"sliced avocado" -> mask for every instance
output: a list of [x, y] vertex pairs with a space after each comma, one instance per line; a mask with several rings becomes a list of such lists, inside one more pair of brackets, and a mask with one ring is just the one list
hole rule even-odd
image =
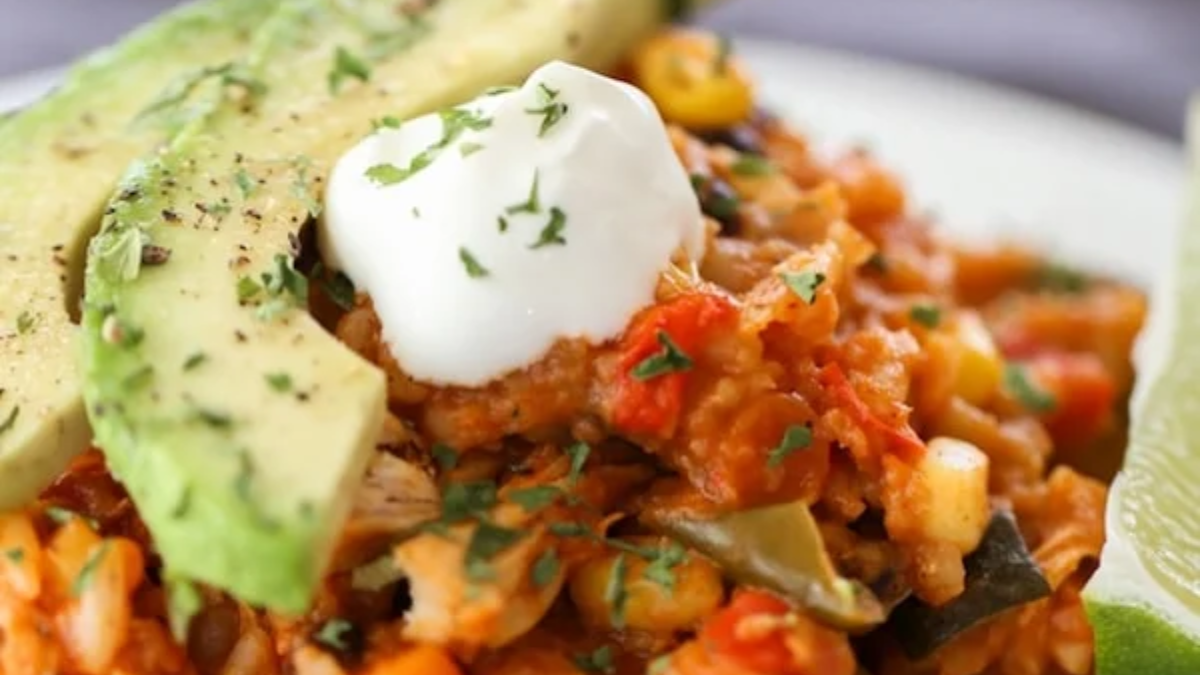
[[75, 360], [77, 330], [69, 318], [77, 301], [84, 246], [99, 224], [101, 213], [122, 171], [134, 159], [171, 136], [164, 119], [152, 114], [136, 119], [167, 91], [186, 101], [185, 83], [204, 67], [239, 57], [248, 45], [249, 36], [275, 6], [272, 0], [212, 0], [177, 10], [144, 27], [117, 46], [93, 56], [76, 67], [58, 90], [32, 107], [4, 119], [0, 127], [0, 471], [0, 511], [25, 505], [90, 441]]
[[516, 82], [550, 59], [561, 59], [605, 68], [665, 18], [662, 3], [622, 0], [440, 0], [398, 17], [394, 0], [360, 0], [355, 3], [288, 0], [256, 37], [256, 49], [232, 68], [242, 92], [211, 91], [220, 104], [190, 122], [167, 148], [129, 171], [90, 250], [87, 270], [83, 367], [88, 414], [113, 471], [128, 488], [174, 577], [205, 582], [281, 612], [301, 612], [307, 607], [327, 562], [376, 439], [385, 409], [385, 376], [326, 334], [302, 308], [305, 280], [292, 270], [293, 244], [302, 225], [319, 211], [320, 187], [333, 162], [369, 131], [373, 118], [414, 116], [466, 100], [489, 86]]

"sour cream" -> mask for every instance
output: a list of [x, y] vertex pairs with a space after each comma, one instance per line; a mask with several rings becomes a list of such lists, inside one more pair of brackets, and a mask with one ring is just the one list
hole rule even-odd
[[704, 248], [703, 221], [698, 202], [652, 102], [634, 87], [565, 63], [553, 62], [537, 70], [520, 89], [491, 92], [457, 108], [382, 128], [341, 157], [328, 183], [321, 245], [328, 262], [345, 273], [372, 300], [383, 325], [383, 338], [403, 370], [419, 380], [445, 385], [478, 386], [537, 361], [561, 338], [582, 337], [596, 344], [619, 336], [637, 311], [653, 302], [657, 281], [678, 251], [698, 261]]

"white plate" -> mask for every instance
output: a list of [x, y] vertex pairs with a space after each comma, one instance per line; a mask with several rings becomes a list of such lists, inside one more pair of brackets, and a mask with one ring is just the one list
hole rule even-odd
[[[1157, 272], [1171, 257], [1173, 234], [1182, 218], [1183, 150], [1168, 141], [1103, 118], [1012, 91], [937, 72], [811, 48], [746, 39], [737, 41], [738, 50], [750, 61], [768, 105], [808, 132], [818, 145], [834, 147], [865, 143], [904, 176], [919, 207], [933, 210], [955, 236], [1032, 242], [1058, 257], [1113, 273], [1147, 287], [1156, 285]], [[0, 109], [24, 104], [52, 86], [58, 73], [42, 73], [0, 84]]]

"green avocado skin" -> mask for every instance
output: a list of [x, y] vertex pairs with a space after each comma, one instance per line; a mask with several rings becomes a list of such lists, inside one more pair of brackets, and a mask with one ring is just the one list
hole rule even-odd
[[[196, 82], [183, 115], [163, 111], [181, 123], [169, 145], [135, 163], [126, 173], [89, 248], [81, 353], [87, 414], [111, 469], [129, 491], [173, 580], [206, 582], [252, 604], [294, 616], [307, 610], [329, 563], [382, 426], [386, 408], [386, 377], [324, 331], [303, 309], [305, 290], [295, 288], [296, 302], [277, 289], [280, 277], [294, 278], [292, 241], [320, 210], [321, 182], [339, 157], [368, 133], [381, 116], [412, 117], [470, 99], [489, 86], [518, 82], [547, 61], [559, 58], [595, 68], [607, 67], [665, 20], [659, 0], [444, 0], [419, 6], [418, 14], [397, 15], [395, 0], [284, 0], [256, 32], [246, 56]], [[335, 71], [348, 56], [360, 62], [352, 77]]]
[[[130, 162], [170, 137], [171, 130], [159, 120], [136, 118], [181, 77], [206, 66], [238, 58], [248, 46], [250, 36], [274, 8], [274, 0], [209, 0], [177, 9], [144, 26], [117, 45], [98, 52], [75, 66], [51, 95], [0, 120], [0, 415], [0, 421], [13, 416], [0, 437], [0, 510], [22, 507], [59, 474], [73, 456], [87, 447], [91, 438], [80, 395], [80, 381], [74, 365], [77, 331], [68, 313], [77, 306], [84, 251], [121, 173]], [[15, 333], [23, 316], [26, 328]]]
[[1140, 607], [1124, 606], [1088, 601], [1085, 606], [1095, 634], [1097, 675], [1193, 675], [1200, 672], [1200, 647], [1156, 614]]

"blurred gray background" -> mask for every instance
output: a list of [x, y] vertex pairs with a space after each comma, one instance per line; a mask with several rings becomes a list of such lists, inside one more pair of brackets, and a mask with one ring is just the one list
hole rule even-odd
[[[1105, 113], [1165, 135], [1179, 136], [1188, 92], [1200, 89], [1200, 0], [728, 0], [725, 6], [707, 16], [705, 22], [724, 31], [790, 40], [870, 54], [942, 68], [1022, 88]], [[135, 24], [178, 2], [174, 0], [0, 0], [0, 78], [61, 64], [97, 46], [108, 43]]]

